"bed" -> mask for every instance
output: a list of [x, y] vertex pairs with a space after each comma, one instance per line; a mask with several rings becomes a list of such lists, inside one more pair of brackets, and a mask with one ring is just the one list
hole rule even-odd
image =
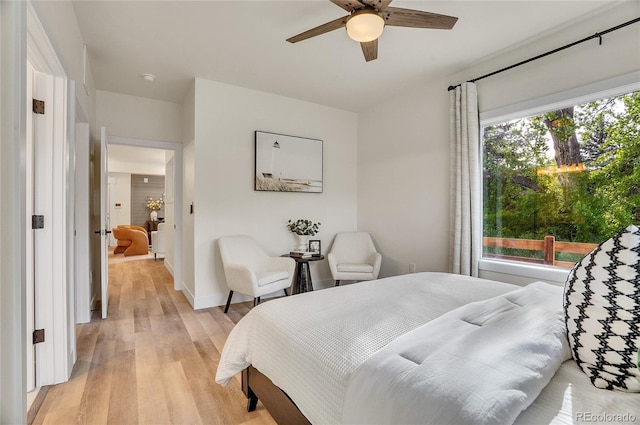
[[562, 288], [538, 282], [523, 288], [499, 282], [443, 273], [416, 273], [323, 290], [270, 301], [257, 306], [236, 325], [226, 341], [217, 371], [216, 382], [225, 385], [238, 373], [242, 373], [243, 388], [252, 409], [259, 397], [278, 423], [336, 424], [341, 423], [464, 423], [569, 424], [614, 418], [608, 422], [632, 423], [640, 418], [640, 395], [596, 389], [570, 357], [562, 317]]

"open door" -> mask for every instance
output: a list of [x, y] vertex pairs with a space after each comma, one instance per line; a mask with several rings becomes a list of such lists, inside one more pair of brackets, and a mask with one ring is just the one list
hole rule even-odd
[[111, 232], [108, 221], [108, 205], [107, 201], [108, 195], [108, 156], [106, 131], [106, 127], [101, 127], [100, 154], [100, 230], [95, 233], [100, 233], [101, 285], [101, 294], [102, 318], [107, 319], [108, 303], [108, 248], [109, 238], [108, 236]]
[[68, 107], [67, 96], [69, 88], [65, 78], [36, 71], [30, 61], [27, 66], [28, 102], [31, 106], [27, 114], [27, 131], [25, 145], [25, 208], [27, 227], [25, 241], [25, 297], [27, 314], [26, 331], [27, 390], [63, 382], [69, 378], [73, 364], [75, 331], [73, 325], [73, 315], [67, 307], [75, 285], [74, 275], [69, 274], [68, 266], [70, 245], [69, 214], [71, 180], [69, 163], [72, 153], [69, 146], [70, 140], [67, 130]]

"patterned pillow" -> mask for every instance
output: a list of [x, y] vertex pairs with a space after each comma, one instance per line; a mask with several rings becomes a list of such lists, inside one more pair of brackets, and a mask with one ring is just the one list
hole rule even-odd
[[567, 328], [567, 334], [573, 357], [582, 370], [596, 387], [632, 392], [640, 392], [640, 371], [636, 366], [638, 362], [638, 349], [640, 342], [640, 229], [631, 225], [596, 248], [573, 267], [567, 278], [565, 285], [565, 320]]

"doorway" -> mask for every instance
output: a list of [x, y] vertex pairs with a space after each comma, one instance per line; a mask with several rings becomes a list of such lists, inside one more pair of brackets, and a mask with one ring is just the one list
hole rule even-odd
[[[182, 144], [178, 143], [113, 136], [106, 136], [110, 154], [109, 163], [109, 172], [125, 174], [152, 175], [164, 174], [165, 182], [165, 190], [163, 200], [163, 210], [166, 236], [165, 241], [166, 251], [164, 257], [165, 266], [174, 277], [174, 290], [182, 290], [182, 210], [179, 206], [182, 202]], [[112, 224], [116, 225], [123, 215], [130, 220], [130, 214], [126, 213], [125, 203], [112, 198], [110, 205]], [[118, 213], [115, 212], [117, 203], [119, 203]], [[118, 183], [112, 180], [113, 185]]]
[[[152, 232], [156, 231], [159, 223], [173, 227], [174, 221], [174, 202], [166, 202], [167, 185], [173, 185], [172, 172], [167, 173], [167, 168], [171, 169], [173, 162], [173, 151], [169, 150], [123, 145], [110, 145], [108, 151], [108, 213], [109, 229], [122, 225], [132, 225], [145, 228], [148, 234], [149, 247], [153, 246]], [[112, 233], [109, 242], [110, 251], [109, 262], [124, 260], [122, 253], [112, 254], [117, 242]], [[167, 267], [170, 271], [173, 267], [173, 248], [168, 246], [169, 255], [163, 251], [161, 257], [167, 260]], [[149, 255], [132, 256], [126, 260], [147, 259]], [[152, 215], [150, 207], [158, 208]]]

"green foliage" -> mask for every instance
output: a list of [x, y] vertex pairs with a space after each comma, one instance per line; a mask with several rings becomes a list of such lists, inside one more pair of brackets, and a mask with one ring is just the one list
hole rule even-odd
[[[627, 225], [640, 222], [640, 92], [575, 106], [573, 116], [557, 111], [483, 128], [484, 236], [530, 239], [543, 239], [545, 235], [554, 235], [556, 240], [592, 243], [602, 242]], [[584, 170], [560, 173], [555, 164], [551, 130], [559, 139], [566, 140], [577, 135]]]
[[315, 223], [310, 220], [304, 219], [297, 219], [296, 221], [288, 220], [287, 226], [290, 231], [295, 234], [300, 235], [307, 235], [314, 236], [319, 230], [321, 223], [319, 222]]

